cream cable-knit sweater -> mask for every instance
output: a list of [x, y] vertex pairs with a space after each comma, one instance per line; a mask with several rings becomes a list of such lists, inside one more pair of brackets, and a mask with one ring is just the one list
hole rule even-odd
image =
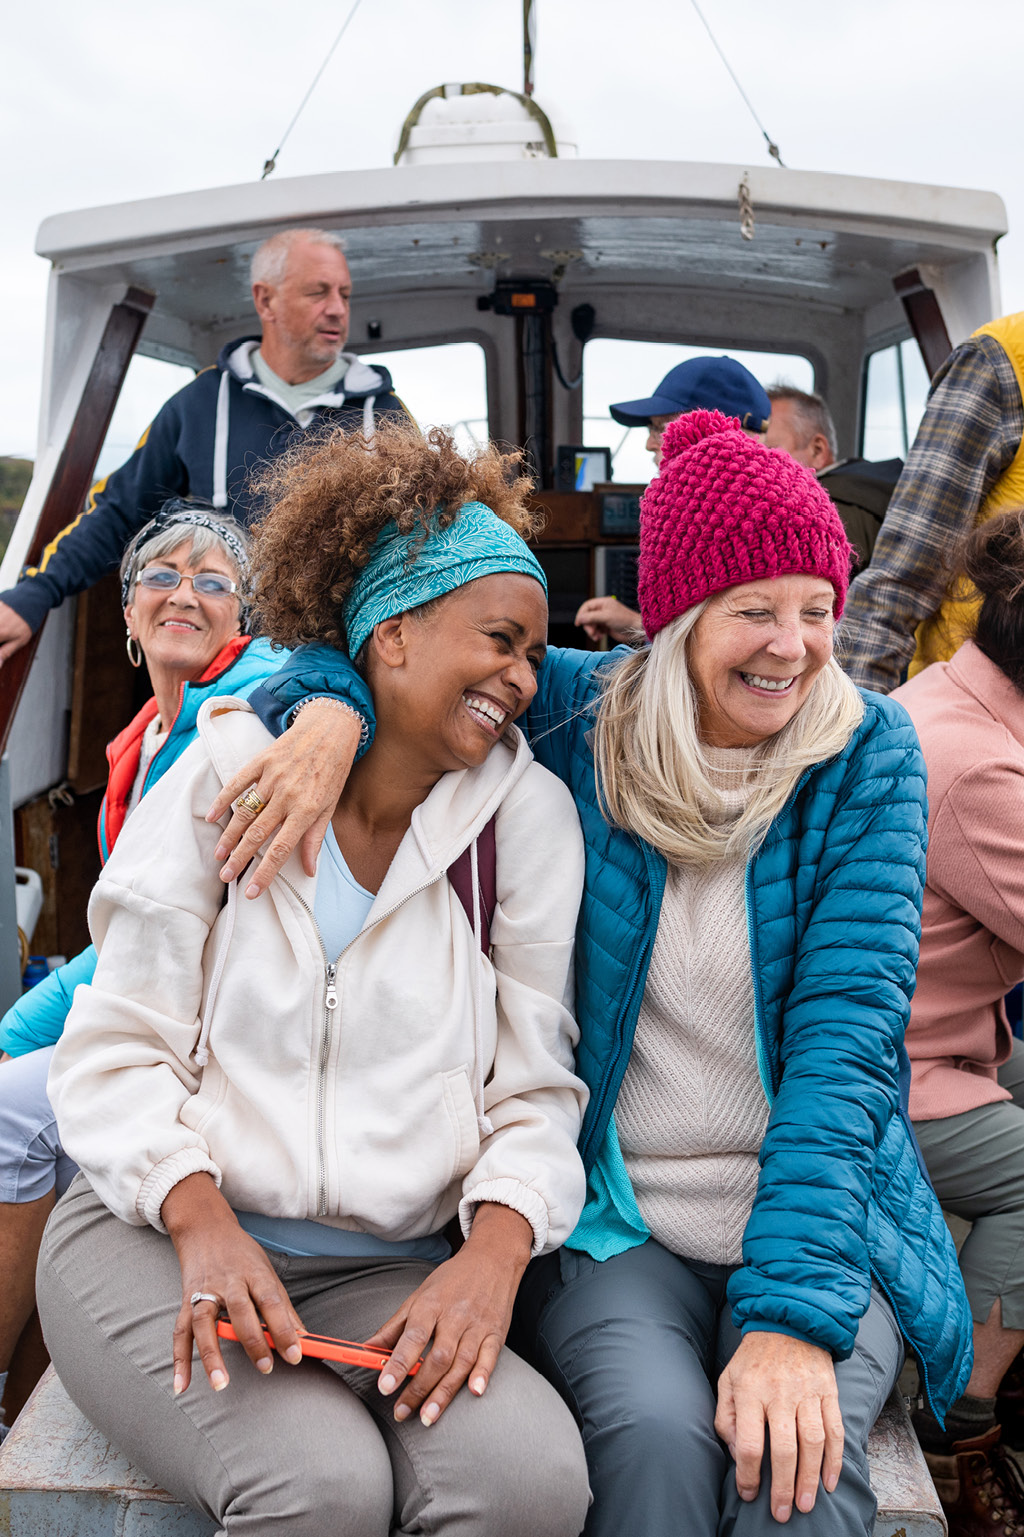
[[[657, 934], [629, 1064], [616, 1104], [615, 1119], [624, 1159], [644, 1222], [658, 1241], [680, 1256], [702, 1262], [740, 1263], [742, 1235], [751, 1210], [758, 1174], [757, 1156], [767, 1125], [768, 1107], [757, 1069], [754, 1030], [754, 1005], [745, 906], [745, 859], [737, 857], [698, 871], [670, 866]], [[738, 813], [747, 794], [742, 782], [755, 754], [748, 749], [707, 752], [732, 816]]]

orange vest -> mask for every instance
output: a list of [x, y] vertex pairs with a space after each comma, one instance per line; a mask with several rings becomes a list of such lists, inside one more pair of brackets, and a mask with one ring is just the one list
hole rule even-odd
[[[918, 626], [916, 633], [917, 647], [907, 675], [915, 675], [933, 662], [949, 660], [965, 640], [972, 637], [976, 628], [980, 602], [964, 578], [958, 577], [953, 580], [938, 610]], [[984, 498], [974, 518], [974, 528], [1002, 511], [1024, 507], [1024, 438], [1014, 458]], [[1004, 349], [1012, 366], [1024, 401], [1024, 311], [998, 319], [979, 328], [973, 335], [990, 335]]]

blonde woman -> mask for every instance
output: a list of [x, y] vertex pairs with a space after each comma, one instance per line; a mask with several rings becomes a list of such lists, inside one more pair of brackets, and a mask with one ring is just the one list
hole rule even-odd
[[[900, 1370], [903, 1334], [918, 1356], [929, 1401], [939, 1417], [962, 1390], [970, 1369], [970, 1326], [953, 1250], [906, 1121], [904, 1037], [917, 958], [926, 819], [923, 766], [913, 727], [898, 704], [855, 689], [835, 663], [833, 638], [848, 586], [850, 548], [835, 508], [808, 471], [717, 413], [696, 412], [667, 427], [660, 472], [643, 499], [640, 599], [649, 648], [610, 656], [549, 651], [525, 722], [539, 758], [572, 789], [584, 830], [588, 864], [577, 946], [578, 1069], [592, 1091], [579, 1145], [588, 1171], [587, 1206], [562, 1250], [532, 1266], [520, 1297], [536, 1357], [576, 1413], [586, 1443], [594, 1500], [585, 1531], [598, 1537], [634, 1530], [651, 1537], [687, 1532], [759, 1534], [792, 1517], [806, 1534], [871, 1532], [876, 1508], [867, 1473], [866, 1437]], [[228, 860], [228, 874], [279, 826], [278, 849], [315, 819], [315, 796], [286, 764], [351, 758], [359, 723], [317, 706], [255, 767], [267, 809]], [[373, 727], [359, 680], [322, 651], [306, 651], [260, 693], [267, 717], [328, 684]], [[249, 885], [256, 894], [272, 873], [272, 862]], [[219, 846], [228, 854], [241, 818]]]

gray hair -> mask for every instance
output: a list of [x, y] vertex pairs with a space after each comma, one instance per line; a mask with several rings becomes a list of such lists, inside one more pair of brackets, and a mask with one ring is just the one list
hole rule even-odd
[[838, 457], [838, 440], [835, 426], [826, 402], [820, 394], [801, 390], [782, 381], [778, 381], [768, 387], [766, 392], [770, 401], [787, 401], [792, 404], [795, 416], [804, 436], [797, 446], [802, 450], [807, 447], [814, 436], [820, 434], [825, 437], [833, 460]]
[[126, 547], [120, 567], [123, 601], [129, 601], [133, 598], [139, 570], [157, 560], [165, 559], [184, 545], [189, 545], [191, 562], [195, 562], [212, 552], [222, 555], [229, 563], [241, 587], [246, 574], [238, 558], [237, 546], [248, 552], [250, 540], [247, 530], [233, 519], [217, 513], [217, 521], [235, 543], [235, 548], [213, 528], [181, 522], [171, 523], [154, 537], [144, 538], [151, 526], [147, 524]]
[[296, 244], [302, 242], [329, 247], [343, 254], [346, 248], [344, 239], [340, 234], [319, 228], [291, 228], [277, 232], [262, 243], [253, 255], [250, 268], [251, 283], [263, 283], [273, 286], [279, 285], [285, 276], [291, 251]]

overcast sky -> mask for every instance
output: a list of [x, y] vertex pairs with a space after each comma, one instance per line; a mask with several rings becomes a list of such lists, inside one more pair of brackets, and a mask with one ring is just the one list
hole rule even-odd
[[[0, 453], [34, 453], [47, 268], [32, 252], [38, 224], [52, 212], [257, 179], [349, 9], [352, 0], [309, 0], [288, 9], [271, 0], [49, 0], [5, 9], [0, 186], [0, 270], [7, 301], [0, 366]], [[827, 0], [702, 0], [702, 7], [760, 115], [791, 167], [996, 190], [1005, 200], [1011, 232], [999, 246], [1004, 311], [1024, 308], [1024, 199], [1019, 102], [1024, 45], [1023, 0]], [[588, 157], [663, 158], [769, 165], [762, 139], [687, 0], [537, 0], [536, 97]], [[279, 160], [276, 177], [389, 164], [400, 124], [419, 94], [442, 81], [483, 80], [521, 90], [521, 0], [364, 0]]]

